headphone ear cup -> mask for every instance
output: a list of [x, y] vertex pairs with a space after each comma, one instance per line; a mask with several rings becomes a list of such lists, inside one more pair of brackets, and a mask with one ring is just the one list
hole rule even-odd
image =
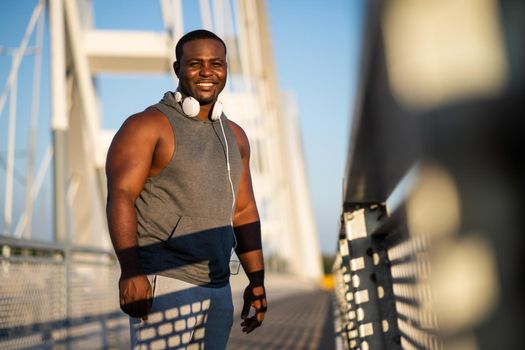
[[184, 99], [182, 103], [182, 108], [185, 114], [190, 117], [196, 117], [198, 114], [200, 110], [200, 105], [198, 101], [194, 98], [190, 96]]
[[178, 90], [176, 91], [174, 96], [177, 103], [181, 103], [182, 101], [182, 95]]
[[222, 114], [223, 110], [223, 104], [218, 100], [217, 100], [214, 105], [211, 115], [211, 120], [213, 120], [214, 121], [219, 119]]

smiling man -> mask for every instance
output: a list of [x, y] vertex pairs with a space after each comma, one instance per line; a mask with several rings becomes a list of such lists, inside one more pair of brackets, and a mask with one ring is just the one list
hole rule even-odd
[[[120, 303], [122, 310], [130, 316], [131, 348], [188, 348], [225, 349], [233, 319], [233, 307], [231, 298], [229, 262], [234, 248], [249, 279], [244, 295], [241, 328], [247, 334], [262, 324], [267, 306], [264, 285], [264, 270], [259, 217], [254, 197], [249, 166], [250, 147], [244, 130], [224, 116], [218, 96], [225, 86], [227, 75], [226, 46], [220, 38], [205, 29], [185, 34], [176, 45], [176, 61], [173, 66], [180, 83], [175, 92], [166, 92], [160, 102], [128, 118], [117, 133], [109, 149], [106, 167], [108, 183], [107, 215], [110, 234], [121, 268], [119, 284]], [[251, 308], [255, 309], [254, 316], [247, 317]]]

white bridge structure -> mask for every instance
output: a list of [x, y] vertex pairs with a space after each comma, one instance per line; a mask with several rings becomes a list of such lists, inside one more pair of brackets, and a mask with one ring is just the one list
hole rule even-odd
[[[86, 247], [109, 249], [110, 243], [105, 216], [106, 189], [104, 167], [107, 149], [116, 130], [103, 130], [103, 109], [96, 82], [98, 75], [107, 73], [153, 75], [172, 75], [174, 89], [178, 83], [172, 71], [175, 43], [186, 31], [181, 0], [161, 0], [160, 5], [164, 31], [104, 30], [92, 27], [96, 14], [90, 0], [49, 0], [39, 1], [30, 20], [24, 40], [13, 56], [13, 66], [0, 102], [0, 113], [9, 105], [4, 202], [3, 235], [32, 239], [34, 198], [37, 194], [46, 169], [41, 168], [40, 178], [32, 174], [34, 165], [26, 166], [27, 181], [24, 208], [17, 213], [13, 208], [13, 196], [21, 193], [14, 191], [15, 149], [19, 143], [15, 140], [17, 91], [17, 71], [20, 62], [29, 49], [28, 44], [33, 35], [37, 51], [42, 44], [42, 22], [46, 8], [49, 16], [52, 144], [43, 160], [46, 164], [53, 160], [55, 241]], [[264, 252], [270, 268], [317, 281], [322, 275], [320, 252], [306, 178], [297, 113], [293, 99], [279, 90], [275, 72], [264, 2], [219, 0], [213, 1], [199, 1], [200, 26], [213, 31], [226, 40], [228, 48], [229, 82], [221, 96], [227, 115], [242, 126], [250, 138], [252, 153], [251, 164], [255, 191], [262, 218]], [[36, 130], [32, 130], [28, 148], [34, 162]], [[34, 107], [33, 119], [38, 120], [38, 105]], [[164, 91], [158, 90], [159, 99]]]

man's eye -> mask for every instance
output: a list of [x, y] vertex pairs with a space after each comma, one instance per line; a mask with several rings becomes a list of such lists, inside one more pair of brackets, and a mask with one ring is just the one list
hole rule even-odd
[[197, 62], [192, 62], [191, 64], [190, 62], [190, 67], [198, 67], [200, 64]]

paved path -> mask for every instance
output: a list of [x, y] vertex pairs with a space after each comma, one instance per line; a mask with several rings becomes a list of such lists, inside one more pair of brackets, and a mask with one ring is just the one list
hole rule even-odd
[[334, 349], [334, 333], [330, 294], [315, 288], [310, 284], [285, 276], [268, 276], [266, 284], [269, 303], [269, 309], [263, 325], [247, 336], [240, 331], [240, 311], [242, 307], [241, 287], [244, 283], [231, 282], [234, 295], [235, 317], [234, 323], [227, 350], [252, 350], [293, 349], [330, 350]]

